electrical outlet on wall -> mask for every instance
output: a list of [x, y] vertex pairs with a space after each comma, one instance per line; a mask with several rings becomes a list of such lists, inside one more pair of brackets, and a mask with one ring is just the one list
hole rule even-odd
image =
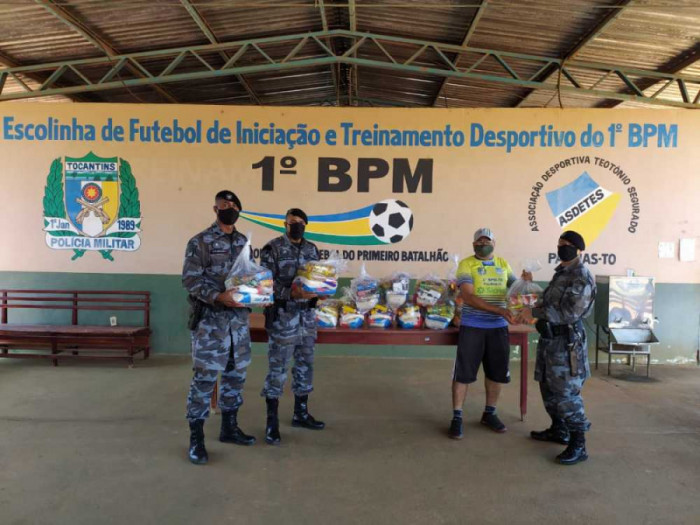
[[112, 316], [109, 318], [110, 324], [110, 326], [117, 326], [117, 318], [116, 316]]

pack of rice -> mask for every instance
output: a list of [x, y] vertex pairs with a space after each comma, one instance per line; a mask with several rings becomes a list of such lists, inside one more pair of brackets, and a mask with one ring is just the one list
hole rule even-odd
[[328, 300], [320, 301], [317, 306], [315, 311], [317, 328], [335, 328], [338, 324], [338, 320], [340, 304], [338, 300]]
[[250, 233], [248, 239], [241, 252], [235, 261], [225, 280], [226, 293], [228, 293], [233, 301], [243, 305], [265, 305], [273, 303], [273, 276], [271, 271], [257, 264], [251, 257]]
[[415, 298], [415, 302], [418, 306], [427, 307], [436, 305], [445, 295], [447, 291], [446, 283], [441, 279], [434, 275], [427, 275], [416, 283]]
[[367, 313], [379, 303], [380, 296], [379, 291], [379, 284], [378, 280], [370, 276], [367, 272], [363, 263], [359, 276], [351, 281], [350, 287], [352, 298], [358, 311], [363, 315]]
[[300, 288], [303, 292], [320, 296], [330, 296], [335, 294], [337, 289], [339, 275], [346, 268], [346, 263], [340, 256], [339, 252], [336, 250], [331, 253], [329, 258], [325, 260], [308, 262], [299, 269], [293, 283], [293, 286]]
[[400, 328], [407, 329], [414, 329], [421, 328], [422, 322], [420, 307], [411, 303], [407, 303], [397, 310], [397, 324]]
[[381, 282], [382, 289], [384, 290], [384, 294], [386, 305], [389, 309], [395, 312], [407, 301], [408, 297], [410, 281], [410, 275], [403, 272], [396, 272]]
[[[517, 313], [525, 307], [532, 308], [535, 304], [543, 292], [542, 288], [534, 282], [520, 278], [516, 279], [508, 290], [507, 297], [508, 309], [515, 313]], [[541, 269], [541, 265], [538, 260], [532, 259], [525, 259], [522, 263], [523, 270], [528, 272], [533, 273]]]
[[455, 313], [455, 303], [451, 301], [447, 301], [426, 308], [425, 319], [425, 324], [426, 328], [437, 330], [442, 330], [447, 328], [453, 320]]
[[378, 304], [370, 310], [367, 320], [369, 328], [377, 328], [386, 329], [392, 327], [393, 317], [393, 313], [386, 305]]

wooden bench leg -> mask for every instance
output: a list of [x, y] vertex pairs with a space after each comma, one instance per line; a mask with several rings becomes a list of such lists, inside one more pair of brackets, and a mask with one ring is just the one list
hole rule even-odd
[[[57, 344], [56, 342], [52, 342], [52, 355], [58, 355]], [[58, 365], [58, 360], [59, 359], [56, 358], [52, 359], [53, 365], [55, 367], [59, 366]]]
[[144, 360], [145, 360], [149, 359], [150, 355], [150, 347], [145, 347], [144, 352]]

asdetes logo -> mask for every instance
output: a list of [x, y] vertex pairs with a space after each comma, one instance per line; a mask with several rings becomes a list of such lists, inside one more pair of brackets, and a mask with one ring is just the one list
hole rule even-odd
[[[586, 243], [587, 249], [584, 255], [584, 262], [593, 265], [614, 265], [618, 259], [616, 253], [596, 251], [594, 243], [605, 229], [609, 226], [616, 214], [621, 212], [620, 204], [625, 193], [630, 203], [627, 228], [620, 233], [635, 234], [639, 227], [639, 198], [637, 188], [633, 185], [630, 177], [620, 165], [599, 157], [578, 156], [562, 160], [553, 165], [542, 174], [539, 181], [532, 186], [528, 205], [528, 216], [530, 231], [540, 232], [540, 218], [538, 207], [540, 197], [544, 196], [547, 200], [549, 211], [561, 232], [572, 230], [582, 235]], [[554, 184], [553, 180], [568, 179], [573, 176], [573, 179], [552, 189], [547, 187]], [[547, 261], [553, 265], [559, 262], [555, 252], [549, 252]], [[599, 183], [604, 180], [605, 186]], [[614, 186], [623, 186], [619, 189]], [[595, 180], [591, 174], [595, 174]]]
[[[393, 199], [388, 199], [359, 209], [335, 214], [309, 216], [309, 223], [306, 229], [305, 237], [309, 240], [323, 242], [329, 244], [355, 246], [384, 245], [397, 243], [408, 237], [413, 227], [413, 214], [409, 207], [402, 201]], [[259, 225], [280, 232], [285, 232], [285, 215], [243, 211], [240, 217]]]
[[72, 261], [82, 256], [88, 251], [98, 251], [104, 259], [113, 260], [112, 251], [136, 251], [141, 245], [139, 235], [141, 222], [139, 194], [129, 163], [117, 157], [101, 158], [91, 152], [79, 159], [68, 157], [55, 159], [52, 163], [48, 177], [43, 201], [45, 238], [47, 246], [52, 249], [75, 251]]

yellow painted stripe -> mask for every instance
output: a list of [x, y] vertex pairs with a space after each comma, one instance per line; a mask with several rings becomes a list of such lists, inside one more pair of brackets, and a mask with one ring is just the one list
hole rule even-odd
[[[327, 222], [312, 222], [307, 226], [306, 231], [310, 233], [327, 234], [325, 235], [357, 236], [372, 235], [369, 225], [369, 219], [365, 217], [349, 221]], [[263, 223], [284, 228], [284, 220], [280, 219], [255, 216], [249, 216], [242, 212], [242, 216], [253, 219], [257, 222]]]
[[564, 230], [573, 230], [579, 233], [584, 239], [587, 246], [591, 245], [599, 236], [608, 224], [617, 208], [621, 197], [620, 194], [613, 193], [585, 214], [564, 226]]

